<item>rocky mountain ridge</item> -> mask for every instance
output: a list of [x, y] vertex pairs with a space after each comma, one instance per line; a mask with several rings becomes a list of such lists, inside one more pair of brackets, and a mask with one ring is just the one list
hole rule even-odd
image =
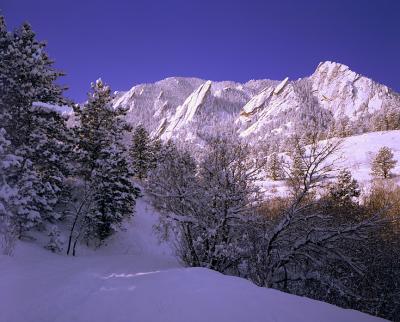
[[230, 129], [242, 137], [254, 137], [262, 138], [271, 133], [289, 132], [302, 120], [307, 123], [307, 117], [323, 120], [323, 126], [344, 118], [351, 121], [362, 119], [388, 106], [400, 109], [400, 95], [389, 88], [351, 70], [348, 66], [338, 63], [327, 61], [319, 64], [312, 75], [296, 80], [286, 78], [282, 81], [266, 80], [252, 80], [244, 84], [228, 81], [216, 82], [195, 78], [171, 77], [152, 84], [140, 84], [125, 92], [118, 92], [113, 106], [121, 106], [129, 110], [127, 118], [133, 125], [143, 123], [153, 135], [165, 139], [175, 138], [193, 141], [202, 133], [209, 133], [213, 131]]

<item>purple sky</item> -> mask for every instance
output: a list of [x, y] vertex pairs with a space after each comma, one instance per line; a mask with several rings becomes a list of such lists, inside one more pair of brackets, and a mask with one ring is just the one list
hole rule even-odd
[[293, 79], [311, 74], [320, 61], [331, 60], [349, 65], [352, 69], [400, 91], [400, 0], [312, 0], [306, 1], [290, 0], [203, 0], [199, 1], [183, 0], [115, 0], [111, 1], [93, 0], [68, 1], [50, 0], [1, 0], [1, 8], [10, 29], [26, 20], [31, 23], [40, 40], [48, 40], [48, 51], [58, 67], [67, 73], [62, 82], [69, 86], [68, 96], [78, 101], [83, 101], [91, 81], [101, 77], [116, 90], [126, 90], [138, 83], [152, 82], [171, 76], [194, 76], [206, 79], [244, 81], [261, 78], [282, 79], [287, 76]]

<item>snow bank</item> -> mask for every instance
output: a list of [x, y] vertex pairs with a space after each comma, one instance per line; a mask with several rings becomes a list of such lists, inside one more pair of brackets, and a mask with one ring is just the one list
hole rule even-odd
[[[244, 279], [226, 276], [207, 269], [197, 268], [173, 268], [148, 256], [93, 256], [77, 258], [67, 258], [36, 249], [35, 258], [1, 258], [0, 273], [0, 321], [25, 322], [35, 321], [46, 322], [104, 322], [146, 321], [181, 322], [195, 321], [235, 322], [252, 321], [275, 322], [302, 321], [307, 322], [340, 321], [363, 322], [383, 320], [355, 311], [342, 309], [328, 304], [256, 286]], [[33, 249], [24, 245], [25, 250], [32, 254]]]
[[118, 234], [111, 239], [106, 247], [95, 252], [84, 252], [81, 247], [77, 258], [53, 254], [35, 244], [19, 243], [13, 257], [0, 256], [0, 321], [9, 322], [137, 322], [204, 322], [273, 322], [324, 322], [349, 321], [353, 322], [384, 321], [356, 311], [342, 309], [325, 303], [287, 294], [275, 290], [258, 287], [244, 279], [224, 275], [207, 269], [197, 268], [182, 268], [172, 256], [168, 245], [160, 245], [153, 231], [153, 225], [157, 219], [157, 214], [148, 204], [145, 199], [140, 199], [137, 206], [137, 213], [133, 221], [126, 224], [126, 230]]

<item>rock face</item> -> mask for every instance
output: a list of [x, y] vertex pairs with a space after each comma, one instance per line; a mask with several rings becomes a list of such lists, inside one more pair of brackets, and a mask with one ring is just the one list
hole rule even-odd
[[254, 101], [248, 102], [241, 113], [240, 122], [245, 125], [240, 132], [240, 136], [245, 137], [251, 134], [257, 133], [264, 127], [274, 120], [274, 118], [280, 114], [293, 108], [296, 108], [300, 105], [292, 84], [288, 81], [288, 77], [275, 87], [270, 87], [265, 89], [258, 95], [254, 97]]
[[360, 113], [369, 112], [373, 112], [381, 108], [385, 100], [390, 99], [392, 94], [387, 86], [381, 85], [374, 82], [370, 79], [365, 77], [350, 70], [348, 66], [328, 61], [329, 62], [320, 63], [315, 72], [310, 77], [313, 85], [313, 89], [320, 102], [323, 107], [329, 110], [336, 116], [345, 115], [351, 118], [356, 118]]
[[177, 130], [182, 127], [187, 126], [193, 119], [197, 112], [205, 103], [211, 92], [211, 81], [208, 81], [203, 84], [197, 89], [189, 96], [187, 98], [182, 105], [178, 106], [175, 113], [169, 122], [165, 119], [162, 123], [168, 122], [168, 124], [163, 132], [159, 131], [159, 135], [164, 139], [169, 139], [173, 134], [174, 130]]
[[114, 106], [122, 106], [129, 109], [127, 118], [133, 125], [142, 123], [156, 136], [166, 140], [171, 138], [196, 140], [200, 133], [211, 133], [218, 130], [232, 128], [236, 134], [245, 137], [255, 136], [261, 139], [272, 131], [287, 131], [294, 126], [298, 119], [304, 118], [304, 113], [309, 113], [310, 105], [315, 105], [312, 110], [318, 109], [318, 115], [327, 115], [335, 120], [345, 117], [351, 120], [355, 120], [388, 106], [400, 107], [400, 96], [384, 85], [379, 84], [370, 79], [350, 70], [348, 66], [328, 61], [319, 64], [312, 76], [293, 81], [286, 78], [282, 81], [260, 80], [253, 80], [243, 84], [228, 81], [214, 82], [193, 78], [172, 77], [152, 84], [137, 85], [127, 92], [118, 93], [114, 101]]

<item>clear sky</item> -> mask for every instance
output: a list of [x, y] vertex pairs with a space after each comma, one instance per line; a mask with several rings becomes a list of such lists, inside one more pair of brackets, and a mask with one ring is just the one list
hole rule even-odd
[[48, 40], [48, 51], [58, 67], [68, 74], [61, 81], [70, 87], [66, 95], [78, 101], [84, 100], [91, 81], [101, 77], [112, 86], [113, 90], [126, 90], [139, 83], [156, 81], [171, 76], [194, 76], [206, 79], [244, 81], [261, 78], [282, 79], [288, 75], [292, 80], [311, 74], [320, 61], [331, 60], [349, 65], [352, 69], [400, 91], [400, 0], [240, 0], [140, 0], [112, 0], [107, 1], [97, 0], [0, 0], [0, 7], [11, 29], [25, 21], [30, 21], [40, 40]]

